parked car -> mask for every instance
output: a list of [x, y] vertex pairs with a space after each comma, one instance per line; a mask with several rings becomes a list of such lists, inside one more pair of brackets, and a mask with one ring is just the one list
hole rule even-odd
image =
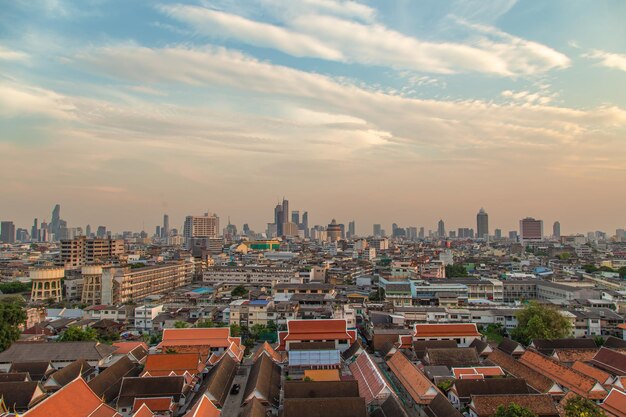
[[230, 392], [231, 395], [235, 395], [239, 393], [240, 389], [240, 384], [234, 384], [231, 389]]

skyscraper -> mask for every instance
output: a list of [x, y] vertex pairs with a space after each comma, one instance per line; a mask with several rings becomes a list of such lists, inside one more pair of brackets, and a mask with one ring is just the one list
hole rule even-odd
[[332, 242], [338, 241], [341, 237], [342, 234], [341, 229], [341, 225], [337, 223], [335, 219], [332, 219], [331, 223], [327, 225], [327, 233], [328, 239]]
[[439, 220], [438, 225], [437, 234], [439, 238], [445, 238], [446, 236], [445, 229], [445, 225], [443, 220]]
[[382, 229], [380, 224], [374, 224], [373, 227], [373, 233], [374, 237], [382, 237]]
[[424, 239], [425, 237], [425, 229], [424, 227], [420, 227], [419, 229], [419, 233], [418, 238], [420, 239]]
[[542, 240], [543, 236], [543, 221], [528, 217], [520, 220], [520, 237], [522, 242], [527, 241], [533, 241]]
[[284, 224], [283, 215], [283, 208], [281, 204], [277, 204], [274, 211], [274, 222], [276, 225], [276, 231], [278, 236], [282, 236], [283, 234], [283, 222]]
[[58, 240], [58, 236], [60, 227], [61, 218], [60, 220], [60, 205], [56, 204], [52, 212], [52, 216], [50, 224], [50, 232], [54, 234]]
[[7, 244], [11, 244], [15, 243], [15, 235], [16, 235], [14, 223], [11, 221], [2, 221], [0, 224], [0, 242]]
[[302, 222], [301, 226], [304, 230], [304, 236], [308, 238], [310, 234], [309, 223], [308, 217], [308, 213], [309, 212], [305, 211], [302, 216]]
[[495, 239], [501, 239], [502, 237], [502, 230], [500, 229], [495, 229], [494, 234]]
[[89, 223], [86, 227], [85, 232], [85, 236], [88, 238], [90, 238], [92, 233], [90, 224]]
[[488, 219], [488, 215], [482, 207], [477, 214], [477, 238], [482, 239], [488, 239], [489, 235]]
[[300, 215], [298, 210], [294, 210], [291, 214], [291, 222], [297, 225], [301, 224], [300, 223]]
[[350, 221], [348, 227], [348, 236], [349, 238], [353, 238], [356, 234], [355, 227], [355, 221], [353, 220], [354, 221]]
[[31, 241], [37, 241], [38, 239], [38, 220], [39, 219], [35, 218], [31, 230]]
[[561, 235], [560, 227], [560, 223], [559, 221], [555, 221], [553, 225], [553, 237], [558, 239]]
[[165, 238], [169, 237], [170, 230], [169, 227], [169, 218], [168, 214], [164, 214], [163, 219], [163, 225], [161, 229], [161, 237]]

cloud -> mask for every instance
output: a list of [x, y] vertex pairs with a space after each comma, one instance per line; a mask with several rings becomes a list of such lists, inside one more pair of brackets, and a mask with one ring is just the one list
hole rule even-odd
[[583, 57], [595, 60], [597, 61], [597, 65], [600, 65], [608, 68], [617, 69], [622, 71], [626, 71], [626, 54], [612, 53], [600, 50], [594, 50], [590, 52], [582, 55]]
[[223, 38], [233, 38], [251, 45], [262, 47], [271, 47], [297, 57], [315, 57], [332, 60], [342, 60], [342, 53], [327, 46], [313, 37], [293, 32], [278, 26], [254, 21], [232, 14], [195, 6], [174, 5], [161, 7], [169, 16], [185, 22], [193, 26], [198, 33]]
[[26, 115], [33, 115], [44, 116], [59, 119], [74, 119], [74, 113], [75, 107], [69, 102], [67, 98], [53, 91], [41, 88], [15, 83], [0, 83], [0, 116], [9, 117], [14, 117]]
[[23, 52], [13, 50], [0, 46], [0, 60], [17, 61], [21, 61], [25, 60], [29, 58], [28, 54], [27, 54]]
[[293, 14], [277, 12], [274, 18], [281, 20], [284, 26], [256, 21], [234, 14], [194, 6], [174, 5], [161, 7], [169, 16], [190, 25], [199, 33], [218, 39], [232, 39], [255, 46], [272, 48], [297, 57], [313, 57], [327, 60], [446, 74], [466, 72], [475, 72], [505, 76], [513, 76], [534, 74], [568, 66], [570, 62], [566, 56], [544, 45], [510, 35], [490, 26], [472, 24], [462, 21], [463, 25], [473, 31], [473, 39], [470, 43], [438, 42], [426, 41], [400, 33], [381, 24], [373, 22], [367, 23], [334, 15], [314, 12]]

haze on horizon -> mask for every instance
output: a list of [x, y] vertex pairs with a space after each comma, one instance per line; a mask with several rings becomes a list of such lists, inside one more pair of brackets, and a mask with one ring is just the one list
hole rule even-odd
[[477, 211], [483, 206], [490, 215], [490, 229], [515, 230], [521, 217], [532, 216], [544, 220], [545, 231], [558, 219], [564, 234], [600, 230], [611, 234], [626, 226], [626, 28], [626, 1], [602, 0], [592, 2], [507, 0], [402, 1], [278, 0], [168, 2], [104, 0], [75, 1], [46, 0], [29, 2], [3, 2], [0, 17], [0, 176], [3, 188], [0, 219], [14, 221], [17, 227], [30, 227], [33, 218], [46, 219], [57, 202], [70, 226], [105, 225], [114, 231], [152, 229], [168, 212], [172, 227], [181, 227], [185, 215], [216, 211], [225, 225], [228, 217], [239, 227], [245, 222], [260, 233], [272, 219], [273, 206], [285, 195], [293, 209], [310, 212], [310, 225], [356, 220], [358, 233], [371, 233], [371, 223], [380, 223], [390, 232], [390, 223], [436, 230], [436, 221], [444, 219], [448, 230], [475, 226]]

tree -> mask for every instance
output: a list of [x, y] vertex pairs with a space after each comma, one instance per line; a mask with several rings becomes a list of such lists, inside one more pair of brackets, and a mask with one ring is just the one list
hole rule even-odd
[[437, 385], [438, 388], [445, 393], [451, 388], [453, 384], [453, 380], [449, 379], [444, 379], [446, 380], [441, 380]]
[[241, 335], [241, 326], [237, 325], [238, 324], [233, 324], [231, 325], [230, 326], [230, 333], [232, 337], [240, 337]]
[[242, 297], [246, 295], [249, 291], [242, 285], [238, 285], [231, 291], [231, 295], [234, 297]]
[[493, 417], [536, 417], [538, 416], [526, 408], [523, 407], [515, 403], [509, 403], [508, 407], [503, 405], [499, 405]]
[[568, 400], [564, 408], [565, 412], [565, 417], [606, 417], [606, 415], [600, 407], [590, 400], [579, 396], [577, 396], [569, 400]]
[[84, 329], [79, 326], [71, 326], [64, 331], [61, 335], [58, 340], [60, 342], [83, 341], [94, 341], [98, 340], [98, 334], [93, 328], [87, 327]]
[[14, 294], [19, 293], [26, 292], [31, 290], [31, 286], [18, 281], [14, 281], [12, 282], [0, 283], [0, 292], [4, 294]]
[[8, 297], [0, 302], [0, 351], [6, 350], [15, 341], [19, 338], [21, 332], [19, 326], [26, 322], [26, 313], [23, 307], [23, 302], [17, 297]]
[[626, 279], [626, 266], [625, 266], [618, 269], [618, 274], [619, 272], [620, 277]]
[[181, 328], [185, 328], [189, 327], [189, 323], [188, 323], [184, 321], [176, 321], [174, 324], [174, 328], [181, 329]]
[[373, 302], [381, 302], [385, 300], [385, 290], [381, 288], [380, 288], [376, 291], [374, 291], [369, 294], [369, 300]]
[[452, 265], [447, 265], [445, 268], [446, 277], [450, 278], [459, 277], [467, 277], [468, 275], [466, 268], [463, 265], [459, 264], [454, 264]]
[[195, 323], [195, 327], [200, 328], [209, 328], [216, 327], [215, 324], [212, 320], [208, 319], [202, 319], [204, 320], [199, 320]]
[[518, 327], [512, 331], [513, 338], [522, 343], [527, 344], [534, 339], [555, 339], [567, 337], [571, 334], [571, 322], [556, 309], [551, 307], [544, 306], [535, 302], [530, 302], [525, 308], [517, 312]]

